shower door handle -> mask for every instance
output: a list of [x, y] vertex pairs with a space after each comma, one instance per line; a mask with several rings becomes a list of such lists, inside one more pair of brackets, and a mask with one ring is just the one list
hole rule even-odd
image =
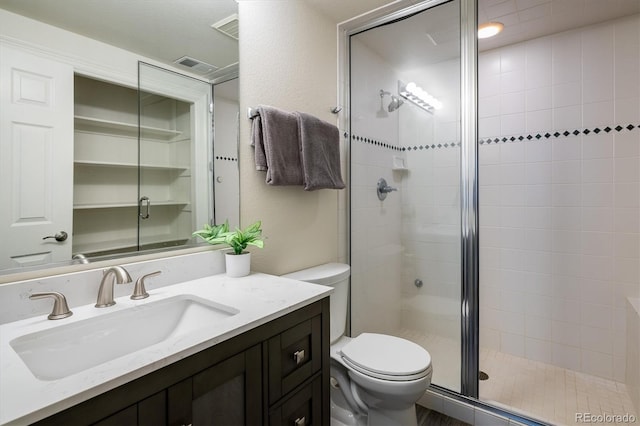
[[[150, 216], [150, 199], [146, 196], [142, 196], [139, 201], [139, 215], [141, 219], [148, 219]], [[143, 203], [145, 203], [146, 201], [146, 207], [144, 215], [143, 213]]]

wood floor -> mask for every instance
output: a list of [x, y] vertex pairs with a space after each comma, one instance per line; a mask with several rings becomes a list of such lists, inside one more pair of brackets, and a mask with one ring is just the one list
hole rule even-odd
[[467, 426], [468, 424], [447, 416], [438, 412], [430, 410], [426, 408], [416, 405], [417, 409], [417, 414], [418, 426]]

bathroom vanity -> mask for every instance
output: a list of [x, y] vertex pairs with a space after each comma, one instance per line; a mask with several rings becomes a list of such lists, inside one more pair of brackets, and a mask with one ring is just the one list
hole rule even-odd
[[[37, 424], [162, 425], [176, 424], [317, 425], [329, 423], [329, 299], [330, 288], [262, 274], [253, 274], [239, 279], [218, 275], [202, 278], [149, 291], [151, 296], [143, 301], [131, 301], [128, 296], [117, 298], [114, 307], [98, 309], [88, 305], [72, 308], [74, 315], [64, 320], [50, 321], [42, 316], [0, 325], [0, 351], [2, 383], [0, 390], [0, 424]], [[47, 346], [49, 362], [41, 362], [29, 356], [51, 335], [64, 342], [59, 348], [71, 348], [72, 353], [57, 352]], [[101, 327], [108, 328], [107, 324], [113, 324], [116, 345], [110, 345], [108, 333], [103, 333]], [[163, 332], [153, 340], [143, 332], [154, 335], [154, 327]], [[116, 336], [122, 323], [128, 336]], [[73, 349], [79, 339], [84, 341], [77, 351]], [[95, 332], [102, 336], [92, 344]], [[106, 352], [108, 360], [99, 360]]]

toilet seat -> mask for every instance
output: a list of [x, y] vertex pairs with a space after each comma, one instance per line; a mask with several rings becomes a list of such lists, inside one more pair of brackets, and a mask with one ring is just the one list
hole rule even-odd
[[393, 336], [373, 333], [363, 333], [342, 347], [339, 352], [343, 362], [348, 366], [359, 372], [368, 376], [391, 381], [409, 381], [423, 378], [431, 374], [431, 358], [428, 352], [420, 346], [407, 340]]

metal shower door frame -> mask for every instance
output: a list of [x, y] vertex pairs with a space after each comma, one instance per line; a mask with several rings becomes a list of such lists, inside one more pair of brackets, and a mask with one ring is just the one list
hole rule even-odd
[[[479, 255], [478, 184], [477, 115], [477, 40], [475, 35], [477, 30], [477, 0], [460, 0], [460, 9], [461, 111], [461, 161], [460, 165], [461, 225], [461, 388], [460, 394], [434, 385], [441, 393], [457, 395], [478, 400], [479, 348]], [[448, 2], [452, 0], [426, 0], [418, 2], [408, 0], [381, 7], [367, 14], [338, 25], [339, 53], [339, 81], [343, 82], [338, 89], [338, 98], [344, 107], [344, 112], [340, 118], [340, 128], [346, 130], [345, 136], [351, 136], [349, 76], [350, 72], [350, 36], [393, 21], [398, 20]], [[347, 196], [347, 213], [348, 235], [351, 228], [351, 215], [350, 196]], [[351, 160], [350, 143], [346, 155], [347, 165]], [[348, 172], [351, 183], [351, 169], [349, 165]], [[350, 247], [347, 253], [350, 258]]]

